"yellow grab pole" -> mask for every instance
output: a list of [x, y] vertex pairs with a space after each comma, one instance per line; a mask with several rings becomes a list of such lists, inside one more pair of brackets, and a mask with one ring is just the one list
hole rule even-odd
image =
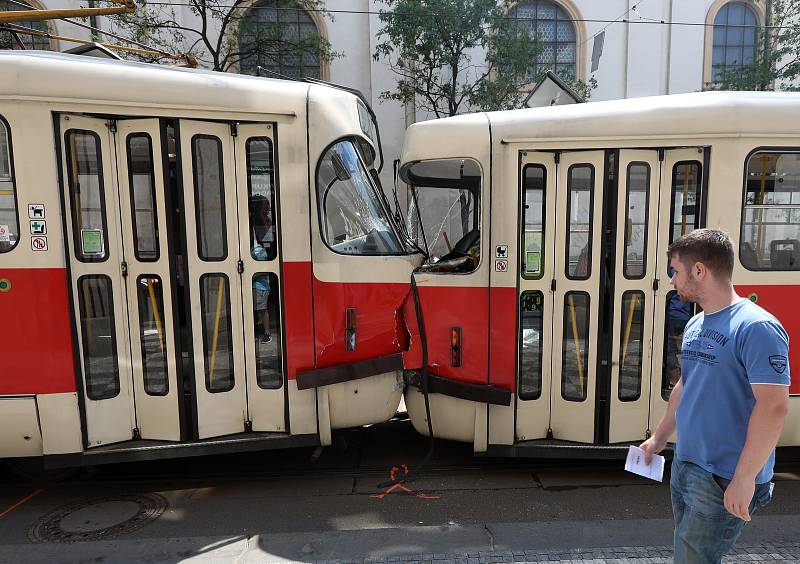
[[448, 249], [448, 252], [451, 252], [453, 249], [446, 232], [443, 231], [442, 234], [444, 238], [445, 243]]
[[622, 360], [620, 364], [620, 372], [624, 366], [627, 355], [627, 350], [629, 342], [632, 323], [633, 315], [635, 307], [638, 303], [638, 298], [635, 294], [631, 297], [633, 298], [630, 304], [626, 324], [625, 334], [624, 339]]
[[585, 392], [585, 377], [581, 351], [579, 347], [579, 339], [574, 300], [571, 294], [568, 299], [569, 303], [572, 329], [575, 346], [578, 372], [579, 374], [579, 380], [582, 392]]
[[[683, 165], [684, 169], [684, 185], [682, 207], [682, 211], [681, 236], [686, 235], [686, 209], [688, 197], [688, 182], [689, 178], [688, 174], [690, 165]], [[695, 210], [695, 214], [698, 212]]]
[[164, 351], [165, 346], [164, 341], [164, 337], [162, 323], [153, 285], [153, 279], [147, 279], [147, 285], [149, 297], [153, 311], [154, 318], [159, 337], [159, 342], [162, 354]]
[[220, 278], [218, 290], [214, 328], [212, 340], [212, 353], [209, 374], [209, 387], [213, 387], [213, 379], [216, 359], [219, 325], [221, 313], [223, 291], [224, 287], [224, 278]]

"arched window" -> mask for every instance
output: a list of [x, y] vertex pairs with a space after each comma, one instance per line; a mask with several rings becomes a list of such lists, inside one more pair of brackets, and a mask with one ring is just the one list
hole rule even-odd
[[572, 80], [577, 78], [577, 46], [576, 29], [571, 17], [562, 7], [553, 2], [544, 0], [527, 0], [515, 5], [513, 16], [521, 20], [521, 25], [526, 25], [532, 38], [536, 38], [540, 45], [541, 49], [537, 58], [530, 70], [532, 80], [537, 78], [547, 70], [551, 70], [564, 80]]
[[[316, 23], [309, 12], [299, 7], [291, 0], [259, 0], [253, 4], [240, 21], [238, 31], [239, 48], [241, 53], [240, 72], [244, 74], [267, 76], [276, 76], [272, 73], [291, 78], [301, 78], [305, 77], [322, 78], [320, 54], [321, 37]], [[264, 69], [271, 72], [263, 72], [258, 67]]]
[[711, 65], [711, 81], [718, 81], [723, 70], [738, 67], [752, 63], [755, 55], [758, 35], [758, 16], [752, 8], [743, 2], [730, 2], [721, 7], [714, 18], [713, 37], [713, 47]]
[[[5, 31], [0, 31], [0, 49], [6, 50], [11, 49], [26, 49], [51, 50], [50, 40], [48, 38], [17, 33], [15, 38], [11, 32]], [[36, 8], [31, 6], [19, 5], [25, 3], [19, 0], [16, 3], [8, 0], [0, 0], [0, 11], [22, 11]], [[48, 26], [46, 22], [43, 21], [39, 22], [24, 22], [16, 23], [15, 25], [44, 32], [49, 32]]]

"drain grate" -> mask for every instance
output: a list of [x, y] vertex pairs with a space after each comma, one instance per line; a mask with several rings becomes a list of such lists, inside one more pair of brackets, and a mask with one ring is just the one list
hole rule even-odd
[[31, 526], [28, 535], [31, 541], [39, 543], [65, 543], [107, 540], [136, 531], [148, 523], [157, 519], [163, 514], [168, 504], [165, 498], [157, 494], [125, 494], [81, 501], [63, 506], [44, 516]]

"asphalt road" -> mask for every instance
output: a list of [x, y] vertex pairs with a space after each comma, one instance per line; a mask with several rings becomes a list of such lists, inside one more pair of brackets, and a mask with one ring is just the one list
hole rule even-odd
[[[622, 461], [545, 461], [474, 458], [469, 445], [437, 440], [433, 457], [402, 490], [398, 488], [380, 498], [392, 467], [407, 464], [413, 471], [425, 457], [429, 442], [415, 433], [407, 421], [393, 421], [384, 425], [345, 432], [313, 462], [313, 448], [96, 467], [64, 483], [39, 485], [24, 482], [7, 473], [0, 473], [0, 562], [50, 561], [173, 562], [196, 559], [205, 561], [350, 560], [397, 555], [516, 550], [546, 550], [670, 545], [672, 532], [668, 486], [623, 472]], [[800, 463], [780, 463], [774, 501], [746, 527], [743, 543], [800, 542]]]

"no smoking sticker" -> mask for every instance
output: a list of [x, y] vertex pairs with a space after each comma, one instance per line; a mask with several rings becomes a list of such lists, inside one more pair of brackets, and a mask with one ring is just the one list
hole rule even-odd
[[48, 249], [47, 241], [47, 237], [41, 236], [35, 236], [31, 238], [31, 249], [34, 251], [47, 251]]
[[495, 271], [498, 272], [507, 272], [508, 268], [508, 261], [504, 259], [499, 259], [495, 261]]

